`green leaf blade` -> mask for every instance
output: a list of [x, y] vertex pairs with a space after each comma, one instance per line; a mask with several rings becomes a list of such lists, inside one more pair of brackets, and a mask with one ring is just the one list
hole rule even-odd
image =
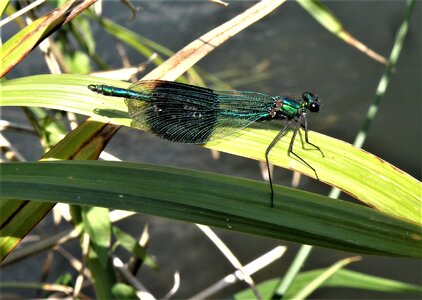
[[297, 190], [279, 187], [275, 189], [276, 208], [269, 208], [269, 193], [267, 184], [260, 182], [207, 173], [147, 165], [124, 163], [77, 161], [53, 162], [14, 164], [3, 164], [1, 183], [2, 197], [25, 198], [31, 197], [32, 200], [53, 201], [60, 199], [64, 202], [83, 205], [100, 206], [135, 211], [190, 222], [205, 224], [222, 228], [301, 243], [333, 248], [352, 252], [398, 256], [420, 257], [422, 242], [420, 226], [393, 218], [369, 208]]

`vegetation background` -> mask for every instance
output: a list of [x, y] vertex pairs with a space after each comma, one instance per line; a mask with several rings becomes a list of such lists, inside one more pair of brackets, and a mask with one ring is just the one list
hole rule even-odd
[[[288, 93], [298, 95], [304, 90], [317, 90], [323, 104], [320, 114], [310, 118], [311, 130], [352, 143], [362, 124], [385, 66], [371, 59], [334, 36], [320, 25], [296, 2], [288, 2], [265, 18], [234, 37], [197, 64], [209, 86], [218, 88], [218, 82], [213, 80], [214, 76], [233, 89], [258, 91], [273, 95]], [[408, 35], [390, 85], [363, 148], [382, 158], [418, 179], [421, 178], [421, 66], [421, 3], [417, 2], [413, 14]], [[119, 222], [119, 227], [136, 237], [148, 223], [150, 238], [147, 251], [159, 261], [160, 271], [156, 272], [144, 267], [138, 275], [151, 292], [158, 297], [173, 286], [173, 273], [178, 269], [182, 283], [175, 298], [187, 298], [231, 272], [233, 268], [195, 226], [187, 223], [146, 215], [138, 215]], [[190, 1], [156, 1], [134, 2], [140, 8], [135, 19], [131, 21], [131, 14], [121, 2], [104, 1], [103, 16], [175, 52], [191, 41], [247, 9], [254, 3], [235, 1], [225, 8], [208, 2]], [[127, 161], [150, 163], [219, 173], [260, 180], [261, 173], [258, 162], [222, 152], [217, 160], [206, 148], [168, 142], [150, 134], [123, 127], [108, 144], [106, 151]], [[405, 11], [405, 1], [361, 2], [324, 2], [350, 33], [371, 48], [388, 57]], [[414, 284], [421, 284], [421, 260], [364, 255], [360, 262], [349, 265], [348, 269]], [[217, 233], [241, 262], [247, 263], [282, 242], [271, 239], [217, 229]], [[39, 267], [50, 256], [46, 252], [2, 268], [0, 274], [2, 281], [35, 281], [47, 274]], [[95, 52], [111, 69], [123, 67], [116, 38], [104, 32], [99, 24], [91, 21], [89, 25], [96, 44]], [[365, 290], [331, 288], [318, 290], [312, 296], [316, 298], [413, 298], [415, 294], [389, 294]], [[44, 153], [37, 137], [14, 132], [5, 132], [5, 136], [28, 161], [37, 161]], [[35, 50], [6, 76], [9, 79], [32, 75], [49, 73], [41, 53]], [[278, 277], [285, 273], [299, 246], [293, 243], [282, 243], [289, 248], [284, 257], [252, 277], [257, 283], [270, 278]], [[352, 254], [340, 251], [316, 248], [302, 270], [323, 268]], [[96, 66], [77, 51], [73, 50], [73, 69], [73, 73], [87, 73]], [[67, 259], [56, 255], [51, 269], [44, 279], [51, 280], [59, 278], [69, 267]], [[324, 195], [328, 194], [330, 187], [303, 176], [298, 188]], [[69, 226], [53, 228], [51, 215], [43, 220], [38, 233], [31, 234], [28, 241], [50, 235]], [[2, 117], [10, 121], [30, 125], [21, 108], [2, 108]], [[292, 172], [275, 167], [275, 183], [285, 185], [291, 185]], [[146, 61], [138, 51], [130, 47], [125, 47], [125, 57], [133, 64]], [[246, 286], [243, 282], [218, 292], [214, 297], [228, 297]], [[2, 28], [2, 40], [7, 41], [18, 28], [11, 24]], [[75, 240], [67, 246], [76, 257], [80, 251], [79, 242]], [[34, 297], [33, 291], [19, 292], [22, 297]], [[342, 194], [341, 199], [356, 201], [350, 197]], [[121, 250], [120, 256], [128, 258], [129, 254]], [[77, 41], [69, 40], [69, 45], [78, 45]], [[155, 67], [150, 64], [144, 72]], [[48, 12], [50, 8], [46, 7], [40, 11]], [[54, 37], [60, 40], [60, 32]]]

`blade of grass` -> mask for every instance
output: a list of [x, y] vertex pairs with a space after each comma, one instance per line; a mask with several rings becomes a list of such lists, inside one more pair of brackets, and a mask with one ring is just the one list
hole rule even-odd
[[241, 14], [227, 22], [212, 30], [186, 46], [161, 65], [146, 75], [143, 79], [151, 79], [174, 80], [183, 74], [189, 68], [223, 43], [247, 27], [264, 17], [286, 1], [284, 0], [264, 0], [259, 2]]
[[[415, 285], [365, 274], [345, 269], [340, 269], [324, 282], [321, 287], [330, 288], [328, 287], [347, 288], [351, 288], [372, 291], [376, 291], [388, 293], [406, 293], [410, 295], [419, 295], [422, 291], [422, 287]], [[326, 270], [325, 268], [304, 272], [299, 274], [283, 298], [288, 299], [293, 299], [293, 295], [300, 291], [310, 282], [316, 278]], [[274, 290], [278, 284], [279, 278], [274, 278], [258, 284], [258, 289], [265, 299], [270, 299]], [[234, 299], [238, 300], [245, 299], [249, 299], [253, 298], [253, 294], [251, 290], [247, 289], [234, 295]]]
[[315, 0], [296, 0], [308, 13], [324, 27], [329, 31], [342, 40], [348, 44], [354, 47], [368, 56], [377, 61], [383, 64], [387, 64], [388, 63], [387, 59], [369, 48], [350, 34], [350, 33], [345, 30], [343, 25], [327, 7], [319, 1]]
[[358, 257], [353, 257], [349, 258], [343, 259], [329, 267], [311, 281], [301, 290], [297, 294], [293, 295], [292, 299], [299, 299], [297, 300], [305, 299], [308, 297], [316, 290], [325, 282], [337, 272], [343, 268], [347, 265], [361, 259]]
[[268, 204], [269, 196], [268, 187], [265, 183], [209, 173], [157, 166], [118, 162], [88, 161], [56, 161], [32, 163], [2, 163], [2, 175], [0, 183], [1, 198], [29, 198], [41, 201], [60, 201], [74, 204], [107, 207], [140, 212], [185, 221], [209, 225], [269, 237], [353, 252], [397, 256], [420, 257], [422, 243], [421, 226], [394, 218], [366, 207], [302, 191], [275, 186], [275, 194], [279, 201], [276, 208], [270, 208]]
[[[3, 15], [6, 11], [10, 3], [10, 0], [5, 0], [0, 3], [0, 17], [3, 17]], [[12, 16], [7, 17], [0, 21], [0, 28], [5, 24], [11, 19], [13, 18], [13, 14]], [[9, 11], [11, 11], [10, 9]]]
[[97, 0], [78, 1], [74, 0], [66, 3], [42, 17], [36, 20], [9, 39], [1, 48], [2, 55], [0, 64], [2, 67], [0, 71], [0, 78], [6, 74], [40, 43], [58, 29], [63, 24], [67, 23], [96, 1]]
[[[50, 203], [36, 202], [24, 200], [8, 199], [3, 197], [0, 201], [1, 214], [0, 241], [0, 262], [4, 259], [31, 229], [40, 222], [56, 203]], [[44, 155], [44, 159], [93, 159], [97, 158], [118, 127], [114, 126], [114, 128], [98, 122], [85, 122]], [[21, 199], [32, 199], [30, 197]], [[55, 200], [60, 200], [60, 197]]]

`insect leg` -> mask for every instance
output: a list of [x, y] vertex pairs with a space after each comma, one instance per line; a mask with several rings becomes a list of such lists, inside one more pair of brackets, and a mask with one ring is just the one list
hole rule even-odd
[[325, 156], [321, 149], [316, 145], [310, 142], [309, 143], [308, 134], [308, 128], [306, 114], [303, 114], [304, 123], [305, 135], [305, 139], [306, 143], [307, 143], [315, 147], [322, 155], [322, 157], [326, 157]]
[[285, 126], [281, 129], [277, 135], [269, 145], [266, 150], [265, 155], [267, 169], [269, 180], [271, 192], [271, 207], [274, 207], [274, 195], [272, 181], [270, 168], [269, 159], [269, 153], [271, 150], [276, 144], [280, 139], [286, 130], [291, 124], [292, 120], [286, 122]]
[[[289, 147], [288, 153], [291, 153], [306, 165], [311, 169], [314, 171], [317, 180], [320, 180], [316, 171], [312, 166], [299, 156], [295, 153], [294, 154], [293, 147], [294, 141], [298, 131], [300, 129], [301, 125], [302, 119], [305, 118], [305, 126], [307, 126], [306, 123], [306, 115], [302, 114], [299, 118], [295, 127], [294, 131]], [[305, 130], [305, 138], [308, 143], [309, 143], [307, 139], [307, 130]]]

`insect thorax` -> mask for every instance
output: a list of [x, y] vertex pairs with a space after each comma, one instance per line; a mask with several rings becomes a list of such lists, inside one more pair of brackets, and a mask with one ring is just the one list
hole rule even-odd
[[269, 115], [273, 118], [282, 119], [286, 118], [291, 119], [297, 116], [301, 113], [302, 109], [301, 104], [297, 100], [290, 98], [282, 96], [277, 96], [275, 97], [274, 98], [274, 104], [272, 108], [269, 112]]

